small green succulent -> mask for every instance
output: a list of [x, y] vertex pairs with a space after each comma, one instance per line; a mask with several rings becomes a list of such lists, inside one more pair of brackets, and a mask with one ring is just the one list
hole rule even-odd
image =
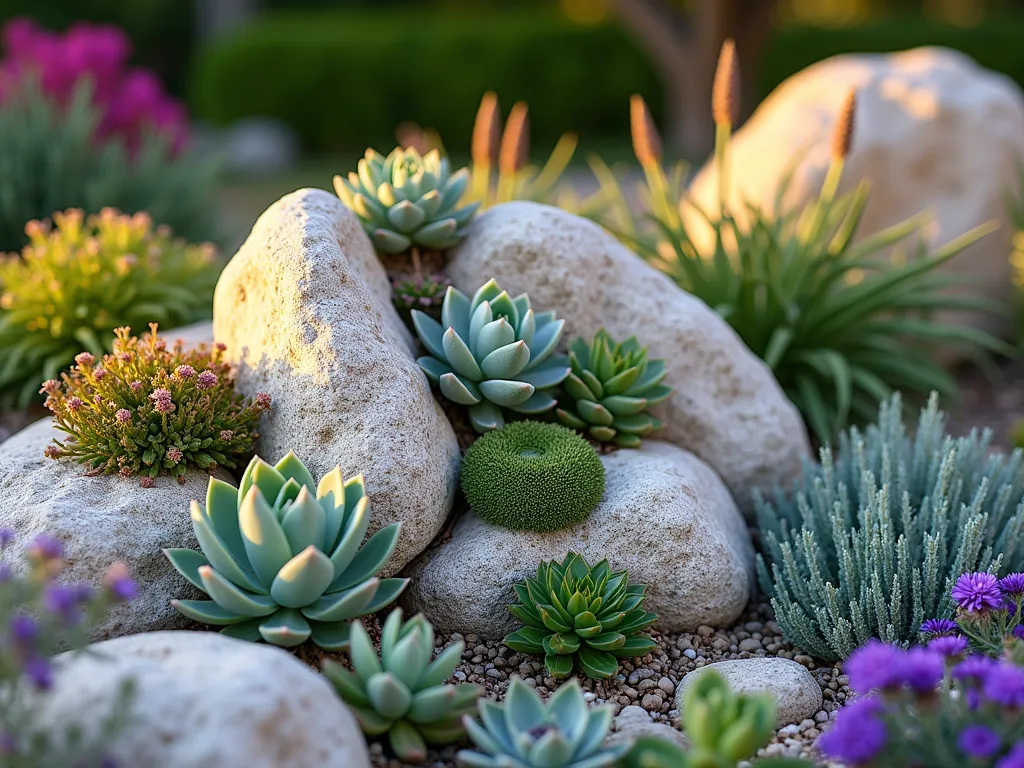
[[462, 750], [456, 755], [460, 768], [613, 768], [631, 746], [627, 740], [607, 747], [602, 746], [614, 717], [610, 705], [588, 708], [578, 681], [574, 679], [559, 687], [545, 704], [537, 692], [517, 677], [512, 680], [503, 703], [482, 699], [479, 703], [480, 724], [467, 715], [464, 719], [466, 729], [477, 750]]
[[661, 383], [666, 374], [665, 360], [647, 360], [647, 349], [640, 346], [635, 336], [618, 345], [602, 327], [588, 346], [581, 337], [572, 343], [569, 355], [572, 371], [562, 385], [564, 396], [559, 398], [560, 407], [554, 411], [559, 421], [567, 426], [584, 432], [599, 442], [612, 442], [621, 447], [637, 448], [642, 438], [663, 424], [647, 412], [649, 406], [662, 402], [672, 394], [673, 389]]
[[410, 312], [413, 308], [424, 312], [434, 319], [439, 321], [441, 306], [449, 284], [447, 279], [442, 276], [427, 276], [421, 275], [396, 279], [392, 283], [392, 300], [397, 311], [408, 321]]
[[556, 319], [553, 312], [534, 313], [526, 293], [512, 299], [492, 278], [476, 292], [472, 300], [453, 287], [449, 288], [442, 305], [441, 324], [416, 309], [411, 312], [414, 326], [429, 355], [420, 357], [417, 362], [431, 381], [438, 384], [443, 395], [454, 402], [468, 406], [471, 423], [480, 434], [504, 425], [503, 408], [527, 415], [537, 415], [555, 407], [556, 401], [550, 392], [570, 374], [567, 357], [553, 354], [562, 332], [565, 321]]
[[193, 499], [190, 518], [203, 553], [185, 549], [163, 550], [172, 564], [190, 583], [210, 596], [212, 600], [173, 600], [171, 604], [185, 616], [206, 624], [223, 625], [222, 634], [291, 648], [309, 639], [325, 650], [341, 650], [348, 645], [351, 618], [379, 611], [397, 598], [409, 580], [374, 576], [386, 564], [396, 546], [401, 524], [397, 522], [379, 531], [362, 544], [371, 519], [362, 476], [344, 480], [339, 466], [325, 475], [317, 486], [309, 470], [291, 451], [273, 467], [256, 456], [248, 465], [238, 489], [214, 477], [209, 481], [205, 510]]
[[657, 616], [642, 609], [646, 586], [629, 584], [626, 570], [613, 572], [605, 559], [592, 568], [580, 554], [570, 552], [562, 562], [541, 562], [536, 576], [514, 587], [519, 602], [509, 606], [510, 612], [526, 625], [505, 637], [504, 644], [513, 650], [531, 654], [544, 654], [547, 671], [554, 678], [568, 677], [576, 664], [589, 678], [608, 678], [618, 670], [618, 659], [642, 656], [657, 646], [649, 636], [638, 634], [657, 620]]
[[456, 209], [469, 181], [469, 173], [465, 168], [452, 175], [449, 162], [435, 149], [422, 156], [413, 148], [396, 148], [386, 158], [369, 148], [358, 164], [358, 172], [350, 172], [347, 179], [335, 175], [334, 186], [341, 201], [358, 216], [377, 250], [383, 253], [402, 253], [415, 246], [437, 251], [446, 250], [458, 244], [465, 235], [465, 228], [479, 206], [477, 202]]
[[427, 744], [442, 745], [457, 741], [465, 733], [461, 718], [474, 709], [483, 688], [474, 684], [446, 684], [463, 654], [464, 644], [460, 641], [448, 646], [430, 663], [435, 640], [433, 628], [421, 613], [402, 623], [402, 609], [395, 608], [382, 626], [379, 659], [368, 633], [359, 621], [352, 625], [350, 655], [354, 673], [329, 660], [323, 661], [323, 670], [368, 735], [388, 733], [390, 745], [398, 758], [407, 762], [420, 762], [427, 757]]
[[532, 421], [510, 423], [481, 437], [467, 449], [461, 467], [461, 485], [472, 510], [486, 521], [513, 530], [547, 531], [565, 529], [585, 519], [600, 501], [605, 490], [605, 470], [600, 458], [590, 444], [570, 430], [555, 424]]

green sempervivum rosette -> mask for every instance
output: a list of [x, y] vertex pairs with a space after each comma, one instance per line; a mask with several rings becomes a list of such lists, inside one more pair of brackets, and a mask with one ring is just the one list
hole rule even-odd
[[386, 526], [363, 543], [370, 521], [369, 505], [361, 475], [345, 481], [339, 467], [326, 474], [317, 486], [307, 467], [291, 452], [273, 467], [256, 456], [248, 465], [239, 488], [211, 477], [204, 510], [195, 499], [191, 505], [192, 524], [203, 553], [185, 549], [163, 550], [176, 569], [192, 584], [210, 596], [211, 600], [173, 600], [172, 605], [185, 616], [206, 624], [225, 626], [222, 632], [233, 637], [291, 647], [310, 639], [324, 650], [340, 650], [348, 646], [350, 619], [375, 612], [390, 604], [407, 585], [408, 579], [379, 579], [374, 575], [386, 564], [396, 546], [401, 523]]
[[631, 746], [627, 740], [605, 747], [604, 743], [614, 716], [610, 706], [588, 707], [578, 681], [573, 680], [559, 687], [545, 703], [537, 692], [519, 678], [513, 678], [503, 703], [483, 699], [479, 703], [480, 724], [467, 715], [465, 722], [466, 730], [478, 750], [462, 750], [457, 755], [457, 764], [463, 768], [610, 768], [616, 765]]
[[482, 286], [471, 299], [451, 286], [442, 304], [440, 324], [421, 311], [412, 310], [412, 323], [429, 354], [416, 360], [431, 381], [438, 384], [443, 395], [451, 401], [468, 406], [471, 423], [481, 433], [504, 426], [503, 409], [533, 416], [555, 408], [556, 400], [551, 393], [570, 373], [567, 357], [554, 354], [564, 326], [564, 320], [556, 320], [553, 312], [534, 313], [526, 293], [512, 299], [493, 279]]
[[626, 570], [613, 572], [605, 559], [592, 568], [580, 554], [570, 552], [562, 562], [542, 562], [535, 577], [514, 587], [519, 602], [508, 608], [525, 626], [509, 635], [503, 641], [506, 646], [519, 652], [544, 655], [546, 668], [552, 677], [559, 678], [570, 675], [576, 665], [590, 678], [608, 678], [618, 670], [618, 659], [642, 656], [657, 646], [653, 640], [640, 632], [655, 622], [657, 616], [642, 609], [646, 586], [628, 584]]
[[330, 660], [323, 661], [324, 673], [356, 717], [364, 732], [372, 736], [388, 733], [390, 745], [398, 758], [407, 762], [418, 762], [427, 758], [427, 745], [443, 745], [459, 740], [464, 732], [462, 717], [474, 709], [483, 688], [474, 684], [445, 684], [451, 677], [462, 655], [464, 643], [457, 642], [447, 647], [431, 662], [434, 640], [434, 629], [421, 613], [402, 623], [402, 609], [395, 608], [382, 626], [379, 659], [368, 633], [359, 621], [352, 625], [350, 655], [353, 672]]
[[449, 162], [435, 149], [422, 156], [414, 148], [396, 148], [386, 158], [369, 148], [358, 164], [358, 172], [349, 172], [348, 179], [334, 176], [334, 187], [341, 201], [357, 214], [377, 250], [384, 253], [401, 253], [415, 246], [438, 251], [454, 247], [465, 236], [465, 228], [479, 206], [477, 202], [463, 207], [457, 207], [469, 181], [468, 171], [464, 169], [452, 174]]
[[648, 407], [665, 400], [672, 394], [672, 388], [661, 383], [666, 374], [665, 360], [648, 360], [646, 348], [641, 347], [636, 338], [631, 337], [620, 344], [614, 342], [605, 330], [600, 329], [589, 346], [580, 338], [572, 342], [569, 355], [572, 371], [562, 385], [564, 396], [559, 398], [559, 408], [554, 412], [562, 424], [584, 432], [596, 441], [614, 443], [621, 447], [639, 447], [642, 437], [661, 427], [662, 423], [647, 411]]

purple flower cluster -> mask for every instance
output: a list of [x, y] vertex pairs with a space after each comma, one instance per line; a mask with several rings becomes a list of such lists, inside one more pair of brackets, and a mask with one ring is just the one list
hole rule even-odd
[[1003, 607], [1005, 599], [998, 580], [993, 574], [982, 572], [961, 574], [951, 592], [952, 599], [963, 609], [969, 612], [979, 612], [987, 610], [996, 610]]
[[91, 82], [93, 104], [101, 110], [102, 119], [98, 131], [100, 139], [116, 137], [125, 141], [130, 149], [137, 149], [145, 132], [153, 130], [168, 137], [175, 151], [180, 151], [187, 139], [187, 115], [182, 104], [168, 96], [155, 73], [144, 69], [126, 67], [132, 48], [127, 37], [118, 27], [77, 23], [62, 35], [43, 29], [31, 19], [19, 18], [8, 22], [2, 30], [5, 57], [0, 63], [0, 102], [16, 90], [16, 84], [28, 77], [37, 78], [44, 92], [65, 105], [79, 84], [87, 79]]
[[942, 679], [945, 671], [945, 660], [943, 654], [923, 648], [913, 648], [909, 652], [873, 639], [852, 653], [845, 663], [844, 668], [853, 689], [862, 695], [876, 690], [885, 691], [908, 687], [914, 691], [925, 692], [933, 691]]

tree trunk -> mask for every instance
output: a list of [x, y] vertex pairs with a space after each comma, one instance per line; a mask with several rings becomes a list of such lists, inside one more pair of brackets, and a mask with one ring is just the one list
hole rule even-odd
[[770, 20], [775, 0], [699, 0], [694, 13], [688, 17], [665, 0], [612, 0], [612, 4], [627, 28], [634, 34], [660, 74], [665, 90], [666, 125], [664, 129], [668, 146], [688, 157], [701, 157], [709, 151], [713, 142], [714, 131], [710, 111], [712, 81], [721, 43], [728, 38], [735, 38], [740, 59], [743, 93], [743, 114], [750, 114], [756, 94], [758, 67], [770, 29]]

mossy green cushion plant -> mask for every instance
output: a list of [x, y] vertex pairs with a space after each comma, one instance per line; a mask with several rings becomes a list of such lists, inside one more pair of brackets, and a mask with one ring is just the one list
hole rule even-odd
[[52, 412], [54, 426], [68, 437], [46, 448], [46, 455], [52, 459], [70, 458], [88, 467], [88, 474], [117, 474], [123, 477], [141, 476], [143, 486], [150, 486], [162, 474], [181, 478], [190, 467], [211, 471], [217, 467], [234, 468], [251, 453], [262, 414], [270, 408], [270, 396], [262, 393], [249, 400], [236, 391], [230, 366], [222, 361], [224, 345], [185, 351], [177, 343], [169, 350], [153, 324], [150, 335], [141, 339], [130, 336], [130, 327], [116, 329], [113, 352], [98, 360], [89, 352], [79, 353], [71, 370], [42, 384], [46, 406]]
[[512, 298], [492, 279], [477, 290], [472, 300], [453, 287], [449, 288], [442, 303], [440, 323], [423, 312], [411, 310], [413, 325], [428, 354], [416, 360], [430, 381], [437, 384], [446, 399], [469, 407], [468, 414], [474, 429], [482, 433], [504, 425], [503, 408], [530, 416], [550, 411], [557, 403], [551, 392], [571, 373], [567, 357], [554, 354], [565, 322], [555, 319], [554, 311], [535, 313], [526, 294]]
[[202, 553], [186, 549], [163, 550], [172, 564], [193, 586], [209, 595], [212, 600], [173, 600], [170, 604], [187, 617], [206, 624], [224, 626], [223, 635], [291, 648], [310, 639], [324, 650], [339, 650], [348, 647], [351, 618], [376, 612], [393, 602], [407, 585], [408, 579], [380, 579], [375, 576], [386, 564], [398, 541], [400, 522], [381, 529], [363, 543], [371, 519], [362, 475], [345, 480], [338, 466], [317, 483], [301, 461], [291, 451], [273, 467], [256, 456], [245, 471], [238, 489], [216, 478], [210, 478], [205, 509], [194, 499], [191, 504], [191, 519]]
[[519, 602], [509, 606], [510, 612], [526, 625], [505, 637], [504, 644], [513, 650], [531, 654], [543, 654], [548, 673], [555, 678], [568, 677], [576, 665], [589, 678], [608, 678], [618, 670], [618, 659], [642, 656], [655, 648], [657, 643], [641, 632], [657, 620], [657, 616], [644, 610], [645, 585], [629, 584], [626, 570], [613, 572], [606, 559], [591, 568], [581, 555], [570, 552], [562, 562], [541, 562], [535, 577], [513, 587]]
[[559, 396], [559, 406], [554, 413], [562, 424], [585, 433], [594, 440], [627, 448], [639, 447], [644, 437], [663, 425], [647, 411], [649, 406], [662, 402], [672, 394], [673, 389], [661, 383], [666, 374], [665, 360], [647, 360], [647, 352], [633, 336], [619, 345], [602, 327], [588, 346], [582, 337], [572, 343], [569, 354], [572, 371], [562, 385], [563, 395]]
[[212, 246], [192, 246], [173, 238], [169, 228], [155, 227], [148, 214], [122, 215], [114, 209], [104, 209], [100, 214], [87, 217], [80, 209], [54, 213], [52, 222], [31, 221], [24, 227], [31, 241], [21, 254], [0, 255], [0, 399], [15, 399], [24, 407], [37, 395], [40, 382], [55, 377], [83, 348], [98, 358], [111, 348], [110, 334], [120, 326], [143, 328], [153, 321], [168, 329], [210, 316], [213, 291], [219, 271]]
[[465, 229], [480, 203], [457, 207], [469, 181], [469, 172], [465, 168], [452, 175], [449, 162], [435, 149], [422, 156], [413, 148], [396, 148], [386, 158], [370, 148], [358, 164], [358, 172], [350, 172], [347, 179], [340, 176], [334, 178], [335, 189], [343, 203], [358, 216], [377, 250], [382, 253], [403, 253], [414, 246], [442, 252], [453, 247], [465, 237]]
[[555, 424], [523, 421], [510, 423], [481, 437], [466, 452], [461, 467], [461, 484], [469, 504], [478, 515], [495, 525], [514, 530], [550, 531], [568, 528], [586, 518], [600, 501], [605, 489], [605, 470], [594, 448], [572, 431]]
[[354, 714], [364, 732], [371, 736], [387, 733], [394, 754], [404, 762], [421, 762], [427, 758], [427, 745], [442, 745], [458, 741], [464, 734], [462, 717], [475, 709], [482, 687], [473, 683], [448, 684], [465, 648], [461, 641], [449, 645], [431, 662], [435, 638], [433, 628], [421, 613], [403, 623], [401, 609], [395, 608], [381, 627], [379, 658], [365, 628], [358, 620], [352, 624], [350, 651], [353, 672], [330, 660], [323, 661], [324, 673]]

